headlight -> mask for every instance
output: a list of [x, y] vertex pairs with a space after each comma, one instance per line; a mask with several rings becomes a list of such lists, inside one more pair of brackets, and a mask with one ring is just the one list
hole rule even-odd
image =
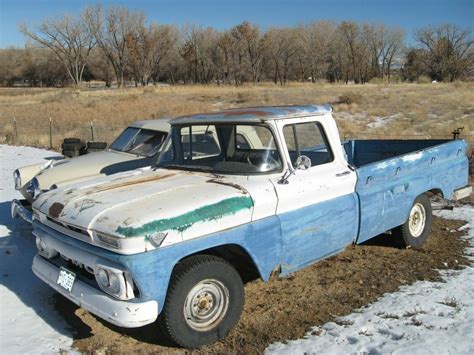
[[126, 272], [122, 270], [101, 265], [96, 265], [95, 272], [96, 280], [99, 286], [103, 291], [116, 298], [123, 300], [131, 299], [135, 297], [133, 290], [133, 282], [130, 275]]
[[112, 273], [111, 272], [109, 279], [109, 287], [111, 291], [115, 294], [119, 293], [121, 285], [120, 284], [120, 280], [118, 276], [116, 274]]
[[98, 269], [97, 273], [96, 274], [96, 278], [99, 285], [100, 286], [103, 288], [108, 288], [109, 286], [109, 277], [108, 272], [103, 269]]
[[38, 198], [41, 193], [47, 191], [45, 190], [41, 190], [38, 179], [36, 177], [31, 180], [26, 189], [26, 192], [34, 199]]
[[52, 259], [58, 255], [58, 253], [55, 249], [51, 248], [46, 244], [44, 240], [39, 237], [36, 237], [36, 244], [38, 251], [39, 254], [44, 257], [48, 259]]
[[111, 247], [115, 249], [120, 249], [120, 240], [117, 238], [113, 236], [102, 233], [96, 232], [96, 236], [101, 243], [109, 247]]
[[20, 173], [18, 169], [17, 169], [13, 172], [13, 176], [15, 188], [17, 190], [21, 189], [21, 177]]

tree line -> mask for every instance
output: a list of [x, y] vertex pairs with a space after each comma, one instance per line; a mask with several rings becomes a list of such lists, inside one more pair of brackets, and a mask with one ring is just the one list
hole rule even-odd
[[319, 21], [293, 27], [272, 27], [263, 31], [259, 26], [246, 21], [222, 31], [209, 27], [165, 25], [147, 21], [145, 13], [122, 7], [104, 7], [97, 5], [86, 7], [79, 15], [66, 15], [61, 18], [45, 20], [33, 29], [24, 24], [19, 27], [30, 43], [24, 48], [0, 49], [0, 82], [8, 86], [19, 82], [34, 86], [49, 86], [80, 85], [83, 81], [102, 80], [110, 87], [114, 81], [120, 87], [130, 82], [139, 85], [162, 82], [175, 83], [228, 84], [238, 85], [268, 81], [283, 85], [291, 81], [317, 81], [365, 83], [374, 79], [391, 82], [395, 72], [397, 79], [415, 81], [422, 75], [438, 81], [450, 81], [472, 77], [474, 70], [474, 48], [471, 32], [450, 24], [418, 29], [415, 34], [417, 45], [412, 48], [407, 47], [404, 30], [382, 24], [360, 23], [353, 21]]

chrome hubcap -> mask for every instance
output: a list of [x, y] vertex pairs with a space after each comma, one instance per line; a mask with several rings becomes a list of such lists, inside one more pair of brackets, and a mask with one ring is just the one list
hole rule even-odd
[[422, 204], [418, 203], [416, 203], [412, 208], [410, 212], [409, 221], [409, 228], [410, 232], [413, 237], [418, 237], [422, 234], [425, 227], [426, 217], [426, 213], [425, 209]]
[[190, 327], [198, 331], [207, 331], [218, 325], [225, 315], [228, 308], [229, 293], [224, 284], [217, 280], [213, 279], [206, 279], [195, 285], [189, 292], [184, 303], [184, 307], [183, 309], [186, 322]]

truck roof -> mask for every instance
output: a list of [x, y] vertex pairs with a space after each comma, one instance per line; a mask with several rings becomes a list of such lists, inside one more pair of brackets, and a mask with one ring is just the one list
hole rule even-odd
[[201, 113], [190, 115], [181, 116], [170, 120], [170, 124], [175, 125], [185, 124], [212, 123], [247, 122], [260, 122], [268, 120], [291, 118], [312, 115], [319, 115], [333, 111], [330, 105], [305, 105], [291, 106], [267, 106], [259, 107], [237, 108], [207, 113]]
[[132, 127], [147, 129], [155, 130], [160, 131], [169, 132], [170, 128], [169, 118], [162, 118], [158, 119], [154, 119], [142, 120], [131, 123], [129, 126]]

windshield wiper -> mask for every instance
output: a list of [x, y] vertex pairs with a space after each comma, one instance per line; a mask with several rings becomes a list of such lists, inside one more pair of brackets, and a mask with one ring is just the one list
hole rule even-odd
[[169, 165], [159, 166], [155, 166], [156, 168], [175, 169], [183, 170], [198, 171], [202, 171], [207, 172], [212, 171], [212, 168], [204, 166], [185, 165], [171, 164]]

